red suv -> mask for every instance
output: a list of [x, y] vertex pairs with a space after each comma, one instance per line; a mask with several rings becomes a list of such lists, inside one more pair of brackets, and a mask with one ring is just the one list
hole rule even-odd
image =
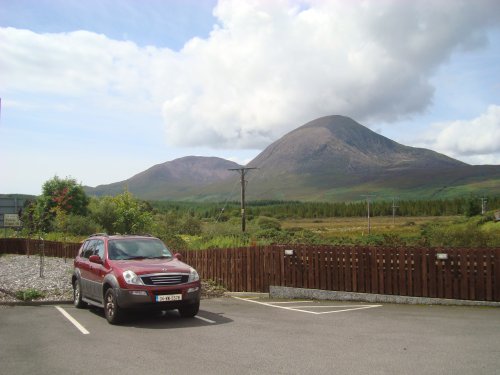
[[114, 324], [118, 323], [123, 316], [126, 309], [149, 308], [163, 310], [178, 309], [181, 316], [186, 317], [194, 317], [199, 311], [201, 288], [200, 280], [197, 271], [181, 261], [181, 257], [178, 253], [173, 256], [161, 240], [150, 236], [94, 234], [84, 241], [74, 261], [74, 272], [72, 278], [72, 282], [74, 293], [74, 305], [78, 308], [82, 308], [89, 304], [104, 308], [105, 316], [109, 323]]

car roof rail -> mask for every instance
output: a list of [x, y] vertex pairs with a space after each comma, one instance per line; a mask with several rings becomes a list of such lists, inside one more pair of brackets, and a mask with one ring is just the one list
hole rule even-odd
[[101, 236], [108, 237], [108, 234], [106, 233], [95, 233], [89, 236], [90, 237], [94, 237]]

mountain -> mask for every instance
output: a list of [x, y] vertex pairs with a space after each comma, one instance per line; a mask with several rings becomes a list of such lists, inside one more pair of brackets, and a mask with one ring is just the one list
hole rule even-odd
[[[287, 200], [344, 201], [360, 200], [364, 194], [376, 194], [379, 198], [422, 199], [448, 198], [472, 193], [481, 194], [500, 194], [500, 166], [472, 166], [431, 150], [402, 145], [369, 129], [347, 117], [335, 115], [316, 119], [290, 132], [270, 145], [246, 166], [258, 169], [249, 171], [246, 177], [247, 183], [246, 195], [248, 200], [272, 199]], [[219, 158], [198, 157], [190, 156], [157, 165], [122, 182], [87, 189], [88, 193], [94, 195], [111, 195], [121, 193], [126, 188], [140, 198], [152, 200], [214, 200], [239, 199], [239, 176], [229, 168], [240, 168], [238, 164]]]
[[365, 176], [367, 171], [393, 170], [413, 168], [444, 168], [462, 166], [466, 164], [430, 150], [405, 146], [391, 140], [372, 131], [349, 118], [341, 116], [330, 116], [318, 119], [304, 125], [286, 135], [269, 146], [249, 164], [269, 171], [279, 168], [281, 172], [304, 173], [326, 173], [330, 172], [345, 173]]
[[171, 161], [156, 165], [126, 180], [119, 182], [106, 185], [100, 185], [94, 188], [88, 187], [85, 188], [87, 194], [99, 196], [120, 194], [126, 189], [142, 199], [155, 200], [176, 200], [183, 199], [192, 195], [197, 195], [203, 188], [216, 182], [224, 181], [235, 174], [227, 169], [233, 168], [240, 168], [240, 165], [231, 161], [215, 157], [208, 157], [188, 156]]
[[347, 117], [335, 115], [319, 118], [304, 125], [287, 134], [269, 146], [252, 161], [247, 166], [259, 168], [249, 190], [257, 197], [280, 199], [324, 200], [359, 200], [361, 194], [381, 193], [387, 195], [407, 196], [414, 199], [448, 196], [464, 192], [458, 187], [469, 186], [474, 183], [500, 178], [500, 166], [472, 166], [428, 149], [405, 146], [376, 133]]

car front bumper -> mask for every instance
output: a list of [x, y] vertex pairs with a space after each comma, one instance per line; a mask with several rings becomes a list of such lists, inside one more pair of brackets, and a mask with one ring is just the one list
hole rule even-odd
[[[117, 303], [121, 308], [132, 309], [149, 308], [165, 310], [172, 309], [176, 309], [185, 306], [199, 303], [201, 296], [201, 285], [198, 283], [192, 283], [181, 288], [178, 287], [174, 289], [125, 289], [121, 288], [117, 290]], [[159, 302], [156, 301], [156, 295], [168, 295], [170, 294], [179, 294], [182, 296], [182, 300]]]

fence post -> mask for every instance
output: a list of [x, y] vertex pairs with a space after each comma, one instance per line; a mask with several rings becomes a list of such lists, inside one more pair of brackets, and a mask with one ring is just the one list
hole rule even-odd
[[45, 255], [44, 250], [45, 244], [44, 246], [44, 241], [43, 237], [40, 237], [41, 242], [40, 242], [39, 246], [40, 252], [40, 278], [44, 278], [44, 257]]

